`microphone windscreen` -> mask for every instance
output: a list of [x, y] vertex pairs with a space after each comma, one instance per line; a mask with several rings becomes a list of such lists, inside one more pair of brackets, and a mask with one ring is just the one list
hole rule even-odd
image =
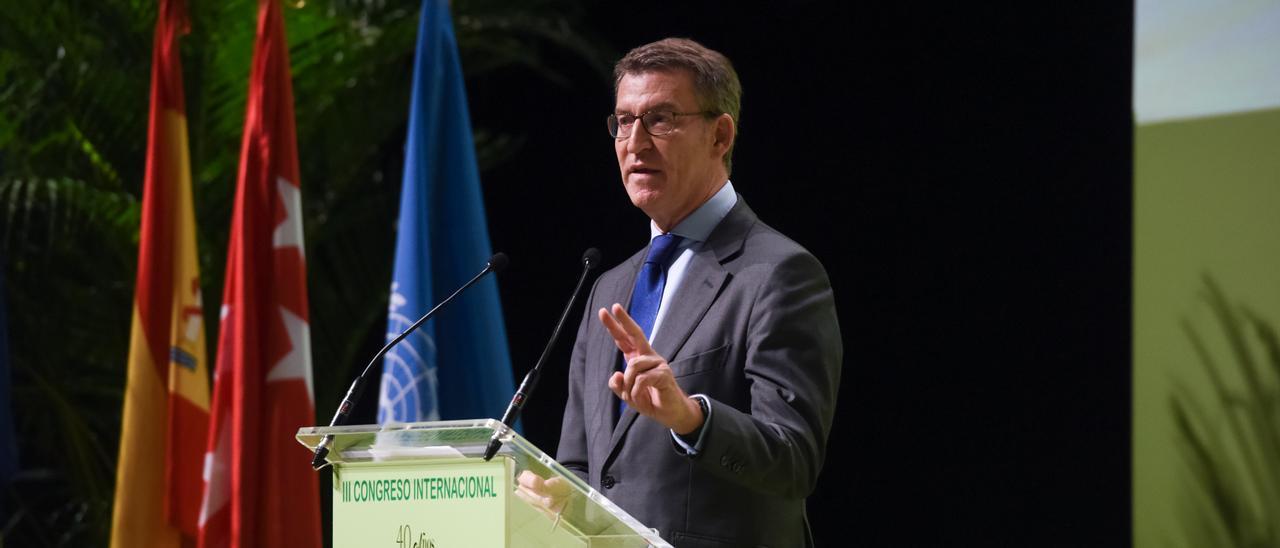
[[586, 268], [590, 270], [596, 268], [602, 261], [602, 253], [596, 248], [593, 247], [586, 250], [582, 256], [582, 260]]
[[501, 252], [497, 252], [489, 259], [488, 264], [491, 271], [497, 273], [503, 270], [509, 264], [509, 260], [506, 254]]

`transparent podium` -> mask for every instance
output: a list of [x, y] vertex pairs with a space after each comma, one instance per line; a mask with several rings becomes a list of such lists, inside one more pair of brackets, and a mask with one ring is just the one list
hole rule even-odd
[[[507, 429], [500, 452], [488, 463], [480, 457], [500, 421], [484, 419], [399, 424], [301, 428], [295, 438], [312, 450], [328, 434], [334, 435], [328, 458], [333, 474], [333, 542], [334, 547], [388, 545], [400, 548], [467, 547], [668, 547], [672, 546], [518, 434]], [[544, 479], [561, 478], [550, 497], [517, 488], [517, 477], [527, 472]]]

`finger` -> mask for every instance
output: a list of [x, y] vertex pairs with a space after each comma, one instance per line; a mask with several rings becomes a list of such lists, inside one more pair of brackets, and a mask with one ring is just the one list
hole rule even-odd
[[631, 405], [636, 408], [637, 412], [643, 415], [652, 417], [658, 407], [656, 399], [658, 395], [653, 389], [652, 384], [652, 379], [647, 375], [641, 375], [632, 386], [630, 391]]
[[673, 374], [664, 361], [660, 361], [658, 366], [636, 375], [629, 386], [628, 397], [632, 400], [630, 404], [640, 413], [653, 418], [665, 425], [672, 417], [672, 413], [677, 413], [679, 404], [688, 397], [674, 379]]
[[630, 391], [634, 386], [636, 377], [661, 365], [664, 361], [661, 357], [654, 354], [642, 354], [631, 359], [624, 371], [624, 378], [620, 387]]
[[520, 487], [513, 493], [519, 498], [525, 501], [530, 506], [538, 509], [551, 518], [555, 518], [554, 513], [559, 511], [554, 499], [537, 494], [530, 491], [523, 487]]
[[643, 330], [620, 304], [614, 303], [612, 311], [614, 316], [625, 332], [634, 343], [637, 351], [641, 353], [647, 353], [651, 350], [647, 338]]
[[519, 486], [527, 488], [536, 491], [542, 488], [544, 483], [543, 479], [539, 476], [527, 470], [520, 473], [517, 479]]
[[636, 374], [648, 371], [662, 365], [665, 361], [662, 357], [656, 354], [651, 353], [638, 355], [629, 360], [627, 366], [626, 370], [635, 370]]
[[632, 401], [631, 405], [637, 408], [637, 411], [647, 415], [657, 408], [655, 400], [656, 393], [651, 390], [660, 379], [660, 374], [651, 369], [636, 374], [628, 386], [629, 390], [629, 396]]
[[640, 399], [644, 400], [650, 416], [656, 416], [663, 410], [661, 392], [657, 387], [650, 385], [642, 385]]
[[609, 377], [608, 385], [612, 392], [625, 402], [628, 398], [628, 392], [624, 385], [624, 375], [620, 372], [615, 372]]
[[568, 498], [551, 498], [548, 503], [547, 509], [553, 513], [558, 513], [563, 512], [566, 507], [569, 500]]
[[566, 494], [570, 491], [570, 484], [563, 478], [553, 477], [544, 481], [544, 484], [547, 491], [555, 496], [560, 496]]
[[533, 489], [524, 485], [518, 485], [515, 493], [519, 495], [523, 498], [532, 502], [541, 500], [546, 496], [541, 492], [539, 490]]
[[[615, 344], [624, 354], [634, 352], [636, 346], [635, 342], [615, 317], [605, 308], [601, 308], [598, 312], [598, 317], [601, 322], [614, 340]], [[616, 304], [613, 306], [620, 308], [620, 305]]]

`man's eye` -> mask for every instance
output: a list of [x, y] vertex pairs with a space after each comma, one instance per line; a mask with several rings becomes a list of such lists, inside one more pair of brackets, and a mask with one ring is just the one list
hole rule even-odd
[[646, 122], [650, 125], [663, 125], [670, 124], [674, 118], [671, 112], [659, 111], [661, 112], [652, 112], [647, 114]]
[[636, 116], [627, 114], [622, 115], [617, 115], [618, 124], [622, 126], [629, 126], [633, 124], [636, 120]]

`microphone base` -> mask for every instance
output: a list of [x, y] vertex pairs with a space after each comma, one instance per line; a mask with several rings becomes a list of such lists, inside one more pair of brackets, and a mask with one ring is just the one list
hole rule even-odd
[[495, 434], [495, 437], [489, 441], [483, 456], [484, 461], [489, 462], [501, 447], [501, 443]]
[[311, 464], [314, 470], [319, 471], [330, 464], [326, 459], [329, 452], [328, 447], [318, 447], [316, 450]]

